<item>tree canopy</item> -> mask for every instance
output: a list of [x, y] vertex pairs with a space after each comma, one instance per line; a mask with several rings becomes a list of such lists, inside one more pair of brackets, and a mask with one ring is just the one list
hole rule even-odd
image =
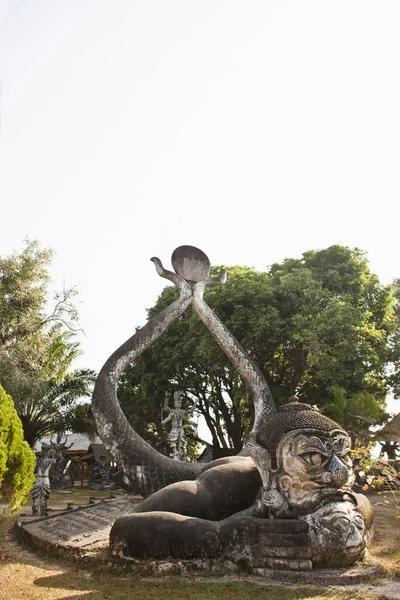
[[89, 405], [76, 404], [79, 398], [89, 396], [96, 373], [88, 369], [81, 369], [69, 372], [74, 359], [81, 353], [77, 339], [78, 316], [75, 304], [76, 288], [65, 289], [51, 298], [49, 290], [50, 279], [49, 270], [53, 255], [53, 250], [41, 248], [38, 242], [26, 240], [22, 251], [0, 259], [0, 382], [8, 393], [12, 395], [17, 412], [23, 424], [26, 439], [31, 446], [44, 435], [89, 424]]
[[[397, 379], [399, 368], [394, 348], [400, 330], [394, 287], [382, 285], [377, 276], [370, 272], [366, 255], [362, 250], [335, 245], [322, 250], [305, 252], [300, 259], [288, 259], [272, 265], [264, 273], [248, 267], [226, 267], [229, 273], [226, 285], [206, 289], [205, 300], [251, 356], [263, 374], [278, 406], [295, 393], [304, 401], [313, 405], [345, 426], [355, 438], [364, 436], [371, 424], [381, 423], [386, 418], [385, 407], [386, 395]], [[189, 401], [197, 403], [197, 411], [203, 415], [211, 433], [214, 446], [239, 451], [252, 418], [252, 403], [245, 386], [225, 355], [190, 308], [153, 346], [142, 354], [121, 380], [119, 394], [121, 405], [139, 432], [151, 431], [162, 437], [159, 414], [165, 391], [179, 390]], [[169, 286], [164, 289], [156, 303], [148, 312], [150, 319], [178, 297], [175, 288]]]

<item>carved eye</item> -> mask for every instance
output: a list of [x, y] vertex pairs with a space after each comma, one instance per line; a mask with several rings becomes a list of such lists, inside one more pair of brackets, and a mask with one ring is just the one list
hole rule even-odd
[[305, 462], [311, 466], [315, 467], [319, 467], [324, 462], [325, 458], [323, 455], [317, 452], [310, 452], [308, 453], [302, 454], [301, 457]]
[[348, 519], [344, 517], [338, 517], [338, 518], [334, 520], [334, 527], [339, 529], [344, 532], [346, 532], [350, 527], [351, 523], [350, 523], [349, 519]]
[[362, 518], [363, 517], [357, 516], [354, 519], [354, 523], [358, 529], [362, 530], [363, 528], [364, 530], [364, 522]]

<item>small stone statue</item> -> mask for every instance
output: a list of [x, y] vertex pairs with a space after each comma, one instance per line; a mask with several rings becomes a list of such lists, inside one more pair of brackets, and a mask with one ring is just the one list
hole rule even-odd
[[185, 441], [184, 422], [189, 423], [194, 410], [194, 406], [189, 410], [185, 410], [181, 408], [182, 404], [182, 399], [178, 392], [174, 392], [174, 408], [171, 409], [168, 404], [169, 398], [168, 394], [165, 395], [164, 411], [169, 413], [167, 417], [160, 422], [164, 426], [167, 422], [171, 422], [172, 426], [167, 438], [170, 446], [170, 456], [175, 460], [186, 461], [185, 446]]
[[383, 442], [385, 443], [379, 442], [381, 446], [380, 456], [384, 456], [385, 452], [386, 454], [388, 459], [391, 460], [396, 460], [397, 458], [397, 454], [399, 451], [399, 444], [396, 442], [392, 443], [387, 441]]
[[36, 479], [31, 493], [32, 501], [32, 514], [36, 516], [39, 512], [43, 517], [48, 515], [47, 501], [50, 494], [50, 481], [49, 476], [50, 470], [55, 461], [55, 460], [48, 455], [51, 448], [51, 444], [42, 443], [41, 450], [41, 456], [38, 458], [37, 463]]

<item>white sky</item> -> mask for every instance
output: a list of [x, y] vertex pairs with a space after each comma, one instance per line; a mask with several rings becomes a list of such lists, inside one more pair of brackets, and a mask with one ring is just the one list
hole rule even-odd
[[286, 257], [338, 243], [367, 249], [372, 270], [385, 282], [399, 276], [400, 118], [400, 1], [391, 0], [113, 0], [0, 0], [1, 94], [0, 176], [1, 256], [20, 249], [25, 235], [57, 250], [52, 272], [55, 287], [78, 285], [81, 293], [80, 320], [87, 337], [81, 337], [84, 354], [78, 365], [99, 369], [108, 356], [146, 320], [145, 309], [153, 304], [166, 282], [158, 277], [149, 258], [156, 255], [169, 267], [172, 250], [183, 243], [204, 249], [213, 264], [247, 264], [260, 268]]

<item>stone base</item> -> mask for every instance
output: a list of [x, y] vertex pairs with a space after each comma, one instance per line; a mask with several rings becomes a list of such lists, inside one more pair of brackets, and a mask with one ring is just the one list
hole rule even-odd
[[92, 552], [97, 549], [107, 549], [111, 527], [117, 518], [131, 512], [136, 497], [128, 496], [119, 496], [119, 497], [100, 501], [83, 507], [72, 508], [66, 511], [54, 511], [49, 517], [20, 517], [17, 522], [17, 530], [19, 537], [35, 547], [57, 553], [83, 556], [86, 552]]
[[244, 569], [233, 562], [204, 559], [192, 560], [171, 560], [145, 561], [126, 558], [128, 559], [114, 559], [113, 564], [125, 564], [125, 567], [140, 577], [177, 575], [181, 576], [200, 575], [215, 577], [234, 575], [246, 580], [255, 578], [278, 583], [300, 583], [306, 585], [310, 584], [331, 586], [352, 585], [366, 582], [370, 579], [379, 575], [382, 571], [382, 566], [378, 563], [367, 565], [361, 565], [340, 569], [315, 569], [311, 571], [294, 571], [274, 569], [262, 569], [258, 568]]

